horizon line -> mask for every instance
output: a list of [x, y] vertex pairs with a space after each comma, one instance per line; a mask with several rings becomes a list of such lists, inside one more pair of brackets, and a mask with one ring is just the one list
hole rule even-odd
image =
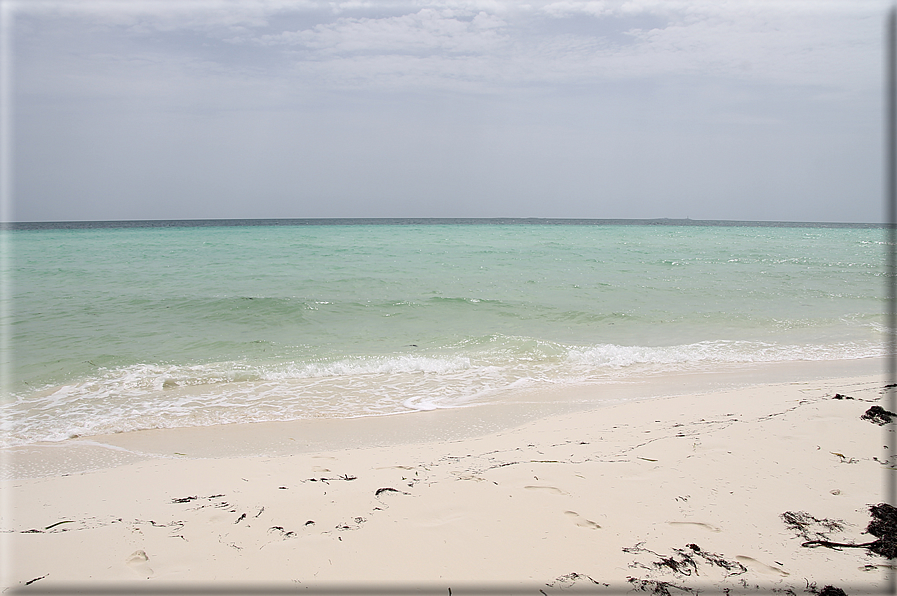
[[686, 218], [576, 218], [550, 217], [313, 217], [309, 218], [196, 218], [160, 219], [15, 221], [0, 222], [0, 230], [72, 229], [150, 227], [227, 227], [273, 225], [388, 225], [392, 224], [409, 225], [457, 224], [558, 225], [652, 225], [738, 227], [808, 227], [885, 228], [888, 224], [881, 222], [837, 222], [766, 220], [706, 220]]

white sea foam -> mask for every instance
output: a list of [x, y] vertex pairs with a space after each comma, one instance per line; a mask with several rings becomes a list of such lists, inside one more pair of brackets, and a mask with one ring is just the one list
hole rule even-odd
[[604, 344], [583, 349], [574, 347], [569, 353], [569, 358], [572, 363], [594, 367], [607, 367], [618, 369], [640, 365], [647, 365], [667, 370], [680, 370], [684, 368], [699, 368], [717, 364], [854, 359], [880, 356], [884, 354], [884, 348], [877, 342], [846, 342], [830, 345], [783, 345], [765, 342], [718, 340], [683, 345], [652, 347]]
[[781, 345], [767, 342], [709, 341], [673, 346], [626, 346], [611, 344], [570, 346], [518, 337], [493, 337], [487, 341], [474, 342], [465, 353], [444, 356], [403, 354], [393, 356], [357, 357], [330, 362], [257, 364], [252, 366], [239, 362], [184, 366], [137, 365], [103, 371], [87, 380], [25, 395], [0, 407], [6, 445], [144, 429], [324, 417], [336, 418], [392, 414], [409, 411], [470, 406], [501, 398], [502, 393], [560, 383], [582, 383], [673, 371], [706, 369], [722, 364], [865, 358], [883, 355], [879, 344], [844, 343], [832, 345]]

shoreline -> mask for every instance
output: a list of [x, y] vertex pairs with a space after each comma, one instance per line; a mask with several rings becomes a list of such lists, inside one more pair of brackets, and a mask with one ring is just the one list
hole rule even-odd
[[101, 469], [162, 457], [181, 459], [286, 455], [319, 451], [470, 439], [510, 429], [539, 419], [607, 407], [621, 402], [658, 399], [773, 383], [883, 374], [885, 360], [879, 357], [853, 360], [783, 362], [723, 365], [707, 370], [668, 372], [597, 383], [536, 388], [507, 392], [500, 399], [458, 407], [416, 410], [386, 415], [345, 418], [317, 418], [282, 421], [253, 421], [235, 424], [149, 429], [71, 438], [63, 441], [39, 442], [0, 448], [0, 462], [4, 463], [0, 479], [50, 476]]
[[[221, 585], [291, 586], [301, 590], [394, 585], [451, 587], [518, 586], [520, 593], [556, 592], [572, 588], [615, 592], [664, 586], [737, 591], [776, 589], [804, 592], [811, 583], [866, 590], [880, 589], [892, 562], [861, 549], [801, 548], [802, 539], [782, 521], [783, 512], [804, 512], [819, 520], [843, 520], [843, 531], [830, 533], [832, 540], [867, 542], [868, 505], [883, 501], [883, 428], [858, 417], [881, 397], [882, 373], [742, 385], [714, 386], [702, 393], [682, 377], [679, 395], [622, 401], [535, 417], [504, 428], [470, 428], [438, 437], [425, 421], [452, 415], [462, 418], [473, 411], [416, 413], [412, 431], [397, 437], [386, 433], [395, 420], [317, 421], [319, 429], [351, 426], [328, 440], [338, 442], [364, 426], [369, 434], [337, 449], [322, 440], [289, 453], [271, 451], [202, 457], [150, 455], [96, 469], [4, 481], [3, 586], [22, 590], [85, 585], [171, 589]], [[174, 451], [173, 438], [200, 445], [211, 436], [179, 430], [112, 435], [105, 452], [145, 445]], [[294, 423], [262, 423], [212, 429], [219, 437], [261, 445], [279, 442], [272, 424], [301, 428]], [[832, 399], [837, 392], [855, 399]]]

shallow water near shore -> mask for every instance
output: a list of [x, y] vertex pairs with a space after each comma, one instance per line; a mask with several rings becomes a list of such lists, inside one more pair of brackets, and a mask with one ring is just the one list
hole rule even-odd
[[[364, 417], [514, 403], [520, 394], [554, 392], [573, 396], [579, 388], [624, 383], [658, 375], [699, 373], [725, 367], [771, 363], [861, 361], [882, 356], [882, 230], [872, 228], [573, 225], [439, 225], [200, 226], [161, 228], [50, 229], [9, 231], [13, 255], [12, 379], [2, 409], [4, 445], [23, 445], [141, 430], [201, 427], [241, 423]], [[399, 417], [416, 425], [420, 417]]]
[[[59, 442], [43, 442], [4, 448], [0, 453], [5, 459], [2, 479], [47, 477], [119, 466], [152, 459], [193, 459], [247, 457], [268, 457], [433, 442], [459, 442], [511, 429], [536, 420], [573, 413], [599, 411], [603, 407], [656, 399], [728, 391], [739, 388], [788, 384], [796, 386], [810, 386], [822, 379], [861, 379], [883, 378], [885, 362], [882, 358], [844, 361], [783, 363], [723, 366], [711, 371], [665, 374], [602, 384], [519, 390], [504, 400], [436, 411], [413, 411], [395, 415], [341, 419], [306, 419], [144, 430], [74, 438]], [[807, 395], [818, 399], [817, 391]]]

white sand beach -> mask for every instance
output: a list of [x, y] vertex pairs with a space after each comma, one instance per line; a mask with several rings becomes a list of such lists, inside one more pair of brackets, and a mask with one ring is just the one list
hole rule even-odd
[[[806, 548], [801, 543], [822, 536], [833, 541], [868, 543], [869, 506], [883, 501], [885, 428], [859, 418], [870, 406], [881, 403], [882, 375], [868, 375], [747, 385], [650, 399], [634, 399], [530, 420], [493, 431], [477, 424], [482, 408], [351, 420], [328, 420], [139, 432], [7, 450], [3, 518], [4, 586], [12, 592], [89, 586], [180, 589], [214, 586], [281, 587], [306, 591], [394, 586], [458, 594], [487, 589], [533, 594], [573, 590], [674, 592], [678, 589], [742, 592], [775, 589], [800, 593], [830, 585], [854, 592], [881, 588], [890, 561], [863, 549]], [[782, 519], [785, 512], [808, 514], [804, 537]]]

